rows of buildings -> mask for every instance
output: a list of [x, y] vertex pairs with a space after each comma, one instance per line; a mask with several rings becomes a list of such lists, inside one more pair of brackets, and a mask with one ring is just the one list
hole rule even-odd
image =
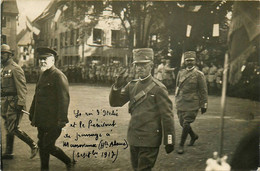
[[12, 1], [4, 2], [6, 1], [1, 1], [1, 44], [9, 44], [14, 53], [15, 57], [17, 54], [17, 38], [16, 40], [17, 25], [18, 15], [19, 13], [16, 1]]
[[[120, 19], [112, 13], [112, 9], [109, 5], [100, 12], [96, 12], [96, 4], [86, 4], [84, 8], [86, 11], [79, 13], [79, 9], [78, 4], [73, 1], [52, 0], [43, 12], [31, 23], [29, 21], [28, 27], [21, 36], [20, 40], [18, 43], [21, 54], [20, 58], [24, 65], [29, 66], [37, 66], [37, 58], [33, 58], [30, 54], [36, 55], [33, 49], [43, 46], [47, 46], [53, 48], [58, 52], [59, 56], [56, 62], [58, 67], [79, 66], [84, 66], [95, 63], [102, 64], [117, 63], [121, 63], [125, 65], [129, 62], [130, 53], [126, 43], [125, 29], [122, 26]], [[22, 41], [23, 37], [29, 38], [30, 42]]]

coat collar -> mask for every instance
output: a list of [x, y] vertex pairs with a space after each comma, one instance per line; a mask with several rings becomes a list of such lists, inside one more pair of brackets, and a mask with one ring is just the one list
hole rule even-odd
[[12, 58], [11, 57], [8, 61], [7, 60], [5, 64], [2, 65], [5, 67], [13, 63], [14, 62]]
[[56, 69], [55, 65], [52, 66], [52, 67], [43, 72], [43, 74], [46, 73], [44, 74], [50, 73]]
[[150, 73], [147, 77], [143, 78], [144, 79], [139, 78], [139, 80], [141, 83], [145, 83], [149, 81], [149, 79], [150, 81], [152, 77]]

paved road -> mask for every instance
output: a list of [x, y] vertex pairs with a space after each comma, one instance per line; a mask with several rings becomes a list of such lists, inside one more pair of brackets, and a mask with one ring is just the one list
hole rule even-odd
[[[57, 145], [63, 148], [67, 154], [74, 157], [78, 161], [75, 170], [81, 171], [120, 170], [131, 170], [129, 149], [125, 140], [130, 116], [127, 111], [127, 105], [121, 108], [111, 108], [108, 103], [109, 87], [102, 87], [86, 85], [71, 85], [70, 88], [71, 101], [69, 109], [69, 118], [70, 122], [64, 129], [61, 136], [57, 141]], [[186, 153], [179, 156], [175, 151], [167, 156], [162, 145], [154, 170], [184, 171], [185, 170], [204, 170], [206, 159], [212, 157], [213, 152], [219, 150], [220, 124], [220, 97], [214, 96], [209, 96], [209, 111], [204, 115], [198, 115], [197, 119], [193, 126], [200, 136], [194, 147], [186, 147]], [[225, 122], [225, 138], [223, 152], [231, 158], [235, 148], [240, 139], [247, 131], [251, 124], [258, 120], [259, 122], [260, 103], [248, 100], [235, 98], [227, 98], [227, 104]], [[40, 160], [38, 155], [33, 159], [29, 159], [29, 147], [20, 140], [16, 138], [14, 151], [15, 155], [14, 159], [10, 161], [3, 161], [3, 171], [35, 171], [40, 170]], [[25, 115], [22, 121], [21, 128], [25, 131], [35, 140], [37, 140], [37, 133], [36, 128], [31, 126], [27, 116]], [[50, 169], [56, 171], [65, 170], [65, 165], [54, 157], [51, 157], [50, 164]], [[35, 88], [35, 84], [28, 84], [27, 107], [29, 108]], [[181, 131], [176, 114], [176, 110], [174, 109], [175, 116], [176, 138], [176, 144], [178, 144]], [[2, 126], [2, 140], [3, 148], [5, 145], [5, 132]], [[174, 103], [174, 95], [169, 96]]]

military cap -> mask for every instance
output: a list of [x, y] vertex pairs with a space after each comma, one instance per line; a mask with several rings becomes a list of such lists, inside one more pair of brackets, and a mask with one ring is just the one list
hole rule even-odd
[[1, 47], [1, 53], [4, 52], [12, 54], [12, 52], [9, 45], [5, 44], [2, 44]]
[[39, 57], [42, 58], [46, 58], [52, 56], [56, 59], [57, 57], [57, 52], [54, 50], [50, 48], [46, 47], [40, 47], [36, 49], [36, 53], [37, 52]]
[[194, 51], [186, 51], [188, 52], [184, 52], [184, 60], [189, 60], [187, 59], [194, 60], [196, 59], [196, 52]]
[[153, 61], [154, 57], [154, 54], [153, 49], [149, 48], [141, 48], [139, 49], [134, 49], [133, 52], [133, 63], [146, 63], [152, 61]]

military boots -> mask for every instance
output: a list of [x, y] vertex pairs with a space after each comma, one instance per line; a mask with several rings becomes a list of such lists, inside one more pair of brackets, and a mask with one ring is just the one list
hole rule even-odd
[[6, 135], [6, 148], [5, 152], [2, 157], [3, 161], [4, 159], [8, 160], [13, 159], [13, 149], [14, 139], [14, 135], [9, 133], [9, 134]]
[[30, 146], [31, 150], [31, 154], [30, 159], [34, 158], [38, 152], [38, 147], [37, 145], [25, 132], [18, 129], [14, 131], [14, 134], [20, 139]]
[[184, 145], [187, 137], [190, 131], [190, 126], [189, 125], [185, 125], [184, 127], [183, 125], [182, 136], [181, 134], [181, 139], [178, 151], [177, 150], [178, 154], [183, 154], [184, 152]]

